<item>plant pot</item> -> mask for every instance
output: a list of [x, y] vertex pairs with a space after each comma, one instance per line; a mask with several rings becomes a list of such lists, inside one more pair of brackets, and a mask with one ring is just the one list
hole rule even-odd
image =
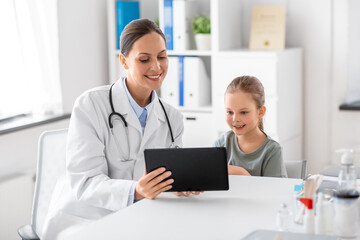
[[199, 50], [210, 50], [211, 48], [211, 34], [195, 34], [195, 38], [196, 48]]

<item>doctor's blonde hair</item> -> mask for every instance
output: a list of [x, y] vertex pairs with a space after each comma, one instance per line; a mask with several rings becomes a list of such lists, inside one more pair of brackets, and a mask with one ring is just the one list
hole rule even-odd
[[[260, 109], [265, 103], [265, 95], [264, 88], [262, 84], [259, 79], [253, 76], [241, 76], [234, 79], [233, 79], [231, 83], [228, 86], [225, 92], [225, 95], [229, 93], [234, 93], [238, 91], [243, 91], [243, 92], [251, 94], [252, 97], [255, 102], [257, 109]], [[258, 126], [261, 131], [264, 132], [263, 119], [262, 117], [259, 121]]]
[[132, 21], [128, 24], [126, 25], [121, 34], [120, 39], [120, 50], [123, 55], [127, 57], [133, 45], [137, 40], [143, 36], [152, 32], [158, 33], [164, 40], [166, 46], [166, 39], [164, 34], [160, 28], [152, 21], [148, 19], [138, 19]]

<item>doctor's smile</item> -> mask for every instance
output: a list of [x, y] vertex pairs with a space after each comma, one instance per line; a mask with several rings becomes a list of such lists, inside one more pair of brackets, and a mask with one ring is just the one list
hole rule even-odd
[[157, 81], [162, 80], [160, 78], [162, 74], [158, 74], [160, 75], [145, 75], [145, 77], [146, 77], [153, 81]]

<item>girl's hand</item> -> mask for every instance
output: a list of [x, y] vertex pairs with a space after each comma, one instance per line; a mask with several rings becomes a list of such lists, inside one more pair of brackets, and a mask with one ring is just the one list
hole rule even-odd
[[228, 174], [231, 175], [242, 175], [251, 176], [249, 172], [244, 168], [237, 166], [229, 165], [228, 168]]
[[144, 174], [139, 180], [136, 186], [135, 191], [135, 197], [134, 195], [135, 200], [139, 200], [145, 198], [153, 199], [157, 197], [159, 194], [172, 188], [171, 184], [175, 181], [173, 179], [169, 179], [163, 182], [162, 181], [167, 178], [171, 175], [171, 172], [166, 170], [163, 166], [147, 174]]

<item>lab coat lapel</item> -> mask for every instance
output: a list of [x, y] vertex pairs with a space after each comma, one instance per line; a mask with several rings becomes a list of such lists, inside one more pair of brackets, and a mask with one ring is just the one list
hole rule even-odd
[[126, 94], [123, 83], [123, 79], [119, 79], [115, 84], [113, 88], [113, 98], [115, 111], [123, 115], [129, 126], [130, 126], [136, 129], [142, 136], [142, 129], [139, 120], [131, 106]]
[[147, 142], [150, 140], [154, 132], [158, 130], [158, 128], [162, 126], [163, 125], [162, 123], [166, 121], [165, 118], [165, 114], [159, 102], [158, 96], [157, 96], [155, 92], [154, 91], [155, 97], [153, 101], [153, 108], [150, 113], [147, 120], [141, 145], [140, 150], [142, 150]]

